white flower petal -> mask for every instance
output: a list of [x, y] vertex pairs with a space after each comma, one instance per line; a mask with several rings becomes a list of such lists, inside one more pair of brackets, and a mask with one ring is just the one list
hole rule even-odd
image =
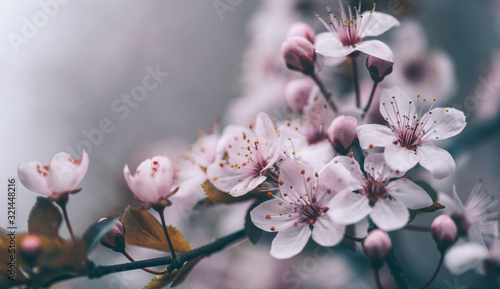
[[314, 225], [312, 232], [312, 237], [315, 242], [322, 246], [328, 247], [333, 246], [339, 243], [343, 239], [345, 230], [345, 226], [334, 222], [327, 214], [322, 214], [324, 215], [320, 216]]
[[367, 41], [363, 41], [363, 42], [356, 45], [355, 50], [357, 50], [369, 55], [385, 60], [390, 62], [394, 62], [394, 55], [392, 51], [389, 46], [382, 42], [378, 40], [369, 40]]
[[365, 172], [366, 172], [375, 179], [384, 180], [403, 176], [404, 172], [394, 170], [386, 164], [383, 153], [372, 153], [365, 159], [364, 166]]
[[415, 151], [402, 147], [398, 144], [391, 143], [385, 147], [384, 158], [386, 162], [393, 170], [401, 172], [405, 172], [409, 170], [414, 167], [418, 163], [419, 159]]
[[407, 208], [415, 210], [431, 206], [433, 202], [429, 195], [426, 192], [426, 191], [416, 184], [405, 178], [403, 178], [390, 182], [386, 188], [388, 193], [392, 196], [398, 200], [402, 201]]
[[43, 166], [37, 162], [30, 162], [27, 164], [20, 164], [18, 168], [18, 175], [21, 182], [26, 188], [33, 192], [48, 196], [52, 196], [52, 192], [49, 188], [47, 182], [47, 177], [43, 176], [43, 174], [39, 173], [38, 168]]
[[369, 200], [365, 196], [349, 191], [343, 191], [334, 196], [328, 205], [327, 205], [329, 209], [326, 213], [332, 218], [332, 220], [340, 224], [348, 225], [349, 224], [353, 224], [358, 222], [367, 216], [372, 210], [369, 204]]
[[356, 128], [356, 132], [360, 143], [360, 146], [364, 149], [369, 149], [370, 145], [372, 145], [375, 147], [384, 147], [388, 144], [393, 142], [397, 140], [397, 138], [390, 128], [386, 126], [375, 124], [363, 124], [365, 125], [360, 125]]
[[258, 141], [259, 150], [262, 150], [262, 154], [266, 159], [274, 156], [276, 150], [277, 142], [277, 137], [274, 125], [269, 116], [265, 113], [262, 112], [258, 114], [256, 119], [254, 131]]
[[451, 248], [449, 250], [446, 254], [444, 262], [446, 266], [452, 274], [459, 275], [469, 270], [480, 266], [484, 260], [488, 257], [488, 250], [483, 246], [479, 244], [473, 243], [464, 243], [462, 244], [457, 244]]
[[342, 43], [330, 33], [327, 33], [332, 37], [324, 36], [320, 37], [319, 42], [316, 43], [316, 53], [323, 55], [327, 57], [344, 57], [350, 54], [356, 50], [356, 49], [350, 46], [345, 48]]
[[[262, 203], [255, 208], [250, 212], [250, 216], [253, 223], [259, 228], [265, 231], [270, 232], [279, 231], [293, 225], [296, 220], [294, 211], [293, 207], [283, 203], [280, 199], [274, 199]], [[274, 227], [274, 230], [271, 230], [271, 227]], [[291, 213], [292, 217], [289, 216]]]
[[466, 120], [465, 116], [463, 112], [453, 108], [434, 108], [429, 112], [422, 116], [421, 121], [423, 124], [423, 129], [426, 133], [423, 139], [428, 140], [440, 140], [449, 138], [458, 134], [465, 128], [466, 124]]
[[390, 231], [399, 229], [404, 227], [407, 223], [409, 219], [409, 213], [407, 208], [402, 201], [395, 199], [390, 200], [388, 199], [377, 200], [370, 214], [370, 217], [375, 224], [381, 229], [386, 231]]
[[271, 255], [278, 259], [286, 259], [294, 256], [301, 252], [307, 243], [311, 234], [311, 231], [308, 224], [307, 223], [297, 226], [292, 226], [278, 232], [272, 243], [271, 250]]
[[427, 145], [418, 146], [417, 151], [417, 155], [419, 159], [420, 164], [426, 169], [430, 171], [436, 179], [442, 179], [449, 176], [454, 172], [455, 168], [455, 162], [450, 154], [445, 150], [441, 148], [431, 145]]
[[394, 127], [399, 127], [398, 121], [403, 123], [403, 118], [407, 117], [413, 120], [413, 117], [416, 113], [416, 107], [414, 103], [404, 91], [397, 87], [390, 88], [381, 90], [380, 103], [379, 110], [384, 119]]
[[380, 35], [395, 26], [399, 26], [400, 24], [398, 20], [392, 16], [388, 14], [375, 11], [371, 12], [372, 11], [367, 11], [362, 14], [363, 23], [360, 29], [362, 38], [369, 36], [376, 36]]
[[251, 191], [264, 182], [267, 178], [268, 177], [262, 176], [256, 176], [254, 177], [248, 177], [244, 179], [238, 179], [236, 184], [230, 192], [230, 194], [234, 197], [238, 197], [243, 195]]

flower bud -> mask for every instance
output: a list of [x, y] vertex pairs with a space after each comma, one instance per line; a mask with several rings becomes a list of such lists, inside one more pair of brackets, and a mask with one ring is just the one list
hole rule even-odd
[[127, 183], [136, 198], [150, 206], [158, 204], [162, 204], [167, 205], [171, 203], [167, 199], [176, 192], [178, 188], [172, 190], [172, 186], [174, 175], [174, 169], [170, 160], [164, 156], [156, 156], [151, 159], [147, 159], [140, 164], [136, 170], [135, 175], [132, 175], [127, 165], [124, 169], [124, 175]]
[[292, 25], [288, 31], [287, 37], [290, 38], [294, 36], [298, 36], [306, 38], [308, 40], [314, 45], [315, 33], [311, 27], [307, 24], [302, 22], [297, 22]]
[[366, 62], [366, 66], [368, 70], [373, 81], [377, 82], [381, 82], [386, 76], [392, 73], [394, 63], [369, 55], [367, 58]]
[[345, 154], [348, 153], [351, 146], [354, 142], [356, 138], [356, 129], [358, 122], [355, 117], [350, 116], [340, 115], [332, 121], [327, 131], [328, 137], [336, 151], [341, 154]]
[[458, 237], [458, 230], [456, 225], [452, 218], [447, 215], [440, 215], [434, 219], [431, 225], [431, 229], [432, 235], [438, 246], [439, 251], [444, 252], [448, 248], [455, 243]]
[[387, 233], [379, 229], [375, 229], [370, 232], [365, 239], [362, 244], [363, 251], [370, 261], [372, 266], [376, 269], [379, 269], [383, 264], [386, 258], [392, 249], [392, 244], [390, 239]]
[[314, 45], [304, 37], [297, 36], [293, 36], [285, 41], [282, 46], [282, 53], [286, 63], [287, 67], [292, 70], [296, 70], [300, 71], [305, 74], [309, 75], [314, 72], [315, 52]]
[[[125, 248], [125, 230], [123, 225], [120, 221], [116, 221], [113, 226], [104, 236], [101, 240], [101, 244], [106, 247], [111, 249], [117, 252], [123, 252]], [[106, 218], [102, 218], [97, 222], [100, 222], [106, 220]]]
[[305, 106], [307, 105], [312, 90], [315, 86], [315, 83], [308, 78], [302, 78], [300, 79], [292, 80], [287, 86], [285, 92], [285, 99], [288, 106], [293, 111], [297, 113], [302, 114]]
[[26, 263], [31, 266], [36, 262], [36, 260], [42, 251], [42, 242], [40, 238], [38, 236], [34, 235], [28, 235], [23, 238], [22, 239], [20, 245], [20, 252], [21, 256]]

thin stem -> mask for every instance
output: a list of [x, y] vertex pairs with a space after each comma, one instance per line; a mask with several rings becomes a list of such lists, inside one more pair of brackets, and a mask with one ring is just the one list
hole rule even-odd
[[[142, 270], [144, 270], [146, 272], [157, 275], [165, 274], [167, 270], [165, 269], [161, 271], [157, 271], [150, 269], [146, 268], [142, 268]], [[132, 262], [136, 262], [135, 261], [124, 249], [121, 253], [129, 260]]]
[[164, 233], [168, 243], [172, 258], [174, 261], [177, 259], [176, 253], [170, 238], [168, 232], [165, 221], [164, 212], [164, 207], [159, 207], [154, 209], [159, 213], [163, 229]]
[[68, 195], [64, 195], [66, 196], [61, 196], [60, 199], [56, 200], [55, 202], [61, 209], [63, 213], [63, 217], [67, 226], [68, 230], [73, 241], [76, 241], [76, 238], [73, 231], [67, 212], [67, 208], [66, 206], [69, 198]]
[[409, 224], [405, 226], [404, 229], [412, 230], [416, 231], [429, 232], [431, 231], [431, 228], [427, 226], [417, 225]]
[[383, 289], [383, 287], [381, 283], [379, 271], [380, 272], [379, 268], [378, 270], [377, 268], [374, 272], [375, 279], [377, 286], [378, 289]]
[[395, 281], [398, 288], [401, 289], [408, 289], [409, 287], [409, 282], [405, 272], [404, 271], [393, 252], [391, 252], [386, 259], [386, 263], [388, 266]]
[[353, 80], [355, 93], [356, 99], [356, 104], [357, 108], [359, 108], [361, 107], [360, 98], [359, 83], [358, 78], [358, 74], [356, 65], [356, 61], [354, 57], [350, 57], [352, 63], [353, 75]]
[[437, 276], [443, 263], [444, 259], [444, 255], [445, 254], [441, 253], [439, 261], [436, 269], [434, 273], [427, 283], [418, 289], [424, 289], [428, 287], [434, 280]]
[[332, 98], [331, 99], [332, 94], [327, 90], [323, 82], [322, 81], [315, 72], [309, 75], [311, 76], [311, 77], [315, 82], [318, 86], [320, 90], [326, 101], [327, 101], [334, 112], [337, 112], [338, 110]]
[[352, 236], [348, 234], [344, 234], [344, 237], [351, 240], [358, 242], [363, 242], [365, 238], [359, 238]]
[[95, 266], [88, 275], [91, 278], [98, 278], [107, 274], [140, 269], [147, 267], [151, 267], [163, 265], [168, 265], [172, 264], [177, 268], [179, 264], [182, 265], [186, 262], [201, 256], [208, 256], [223, 249], [228, 245], [246, 236], [244, 229], [241, 230], [216, 240], [210, 243], [187, 252], [179, 254], [177, 261], [173, 264], [171, 255], [170, 256], [138, 261], [130, 263], [106, 266]]
[[363, 111], [365, 111], [364, 112], [363, 116], [369, 109], [373, 100], [376, 89], [379, 82], [378, 81], [374, 81], [371, 92], [368, 102]]

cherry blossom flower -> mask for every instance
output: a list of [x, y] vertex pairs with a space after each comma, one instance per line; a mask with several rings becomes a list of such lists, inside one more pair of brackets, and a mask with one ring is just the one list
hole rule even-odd
[[307, 105], [304, 107], [302, 115], [293, 117], [282, 122], [277, 125], [280, 132], [283, 136], [286, 155], [292, 156], [318, 170], [320, 169], [334, 157], [335, 153], [333, 147], [328, 138], [327, 130], [328, 126], [332, 121], [334, 116], [333, 112], [324, 99], [319, 94], [319, 90], [315, 89], [311, 94]]
[[431, 172], [436, 179], [442, 179], [452, 174], [455, 168], [455, 163], [451, 155], [445, 150], [434, 145], [434, 141], [443, 140], [456, 135], [462, 131], [466, 125], [465, 116], [462, 112], [453, 108], [429, 108], [429, 111], [422, 115], [423, 107], [418, 108], [419, 104], [428, 100], [417, 95], [417, 106], [401, 89], [395, 88], [383, 90], [381, 94], [380, 105], [380, 112], [390, 127], [376, 124], [365, 124], [357, 127], [357, 132], [361, 147], [365, 149], [376, 147], [385, 147], [384, 155], [385, 161], [392, 169], [405, 172], [412, 168], [419, 163], [423, 167]]
[[174, 174], [174, 169], [169, 158], [162, 156], [156, 156], [142, 162], [136, 169], [135, 175], [132, 175], [127, 164], [124, 168], [124, 174], [126, 182], [136, 198], [148, 205], [169, 204], [168, 198], [176, 192], [178, 188], [172, 190], [172, 186]]
[[281, 142], [273, 123], [267, 114], [261, 112], [256, 119], [255, 125], [250, 124], [249, 128], [231, 125], [226, 127], [219, 141], [217, 151], [217, 161], [208, 167], [207, 174], [208, 178], [218, 190], [229, 192], [233, 197], [241, 196], [253, 190], [268, 179], [268, 175], [274, 168], [276, 162], [282, 153]]
[[50, 197], [54, 197], [79, 191], [74, 189], [80, 183], [87, 172], [89, 161], [87, 153], [84, 150], [82, 158], [74, 160], [66, 153], [62, 152], [55, 155], [52, 159], [50, 165], [42, 165], [38, 162], [34, 161], [27, 164], [19, 164], [18, 171], [19, 178], [23, 185], [31, 191]]
[[331, 170], [332, 166], [328, 165], [316, 173], [307, 165], [293, 159], [287, 159], [280, 166], [279, 183], [282, 197], [276, 197], [259, 205], [250, 212], [252, 222], [261, 229], [268, 232], [278, 232], [272, 243], [271, 250], [271, 256], [281, 259], [289, 258], [301, 252], [312, 235], [314, 241], [323, 246], [332, 246], [340, 242], [343, 238], [345, 227], [333, 221], [328, 213], [330, 202], [335, 193], [343, 188], [342, 181], [347, 182], [341, 175], [337, 175]]
[[[362, 52], [390, 62], [394, 62], [394, 56], [390, 48], [384, 43], [378, 40], [371, 40], [365, 41], [364, 37], [377, 36], [395, 26], [399, 26], [399, 21], [395, 18], [385, 13], [375, 12], [375, 3], [372, 10], [367, 12], [361, 13], [361, 7], [354, 6], [352, 10], [349, 4], [347, 6], [347, 13], [341, 8], [339, 8], [340, 16], [337, 21], [337, 16], [333, 15], [331, 9], [327, 7], [329, 15], [327, 24], [317, 13], [316, 15], [329, 32], [319, 34], [316, 40], [316, 52], [327, 57], [343, 57], [348, 56], [355, 52]], [[339, 0], [339, 7], [343, 6]]]
[[464, 205], [458, 196], [455, 186], [451, 197], [444, 193], [439, 193], [437, 201], [445, 206], [444, 212], [451, 217], [457, 225], [459, 236], [466, 237], [471, 241], [477, 243], [484, 244], [484, 239], [491, 240], [499, 237], [500, 217], [498, 210], [494, 210], [498, 203], [487, 191], [482, 188], [482, 181], [479, 181], [474, 187], [467, 201]]
[[[345, 174], [345, 172], [350, 174], [350, 183], [347, 190], [339, 193], [333, 198], [330, 215], [335, 222], [347, 225], [357, 223], [369, 215], [372, 221], [381, 229], [386, 231], [390, 231], [402, 228], [407, 224], [409, 217], [408, 209], [420, 209], [434, 204], [428, 194], [420, 187], [411, 181], [405, 178], [400, 178], [404, 174], [398, 171], [395, 171], [386, 165], [382, 153], [373, 153], [366, 158], [364, 165], [367, 177], [362, 172], [358, 163], [352, 158], [342, 156], [338, 156], [333, 159], [333, 166], [332, 170], [337, 174]], [[391, 180], [398, 177], [400, 179]]]

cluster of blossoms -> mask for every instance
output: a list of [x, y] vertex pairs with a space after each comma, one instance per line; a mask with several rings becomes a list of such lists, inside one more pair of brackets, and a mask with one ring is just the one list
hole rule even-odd
[[[249, 126], [227, 125], [220, 134], [217, 123], [210, 134], [202, 135], [181, 160], [172, 160], [162, 155], [143, 161], [133, 173], [126, 164], [123, 171], [125, 180], [135, 197], [147, 208], [156, 209], [163, 220], [163, 210], [169, 206], [194, 206], [208, 196], [209, 191], [224, 195], [233, 202], [254, 202], [248, 214], [252, 223], [260, 230], [276, 234], [271, 245], [270, 254], [279, 260], [298, 255], [311, 239], [321, 246], [330, 247], [339, 244], [346, 238], [362, 242], [363, 251], [377, 272], [393, 248], [388, 232], [405, 228], [416, 214], [445, 207], [444, 213], [435, 219], [430, 229], [448, 268], [458, 274], [475, 267], [489, 276], [499, 274], [499, 217], [493, 210], [496, 202], [477, 185], [465, 207], [453, 190], [453, 199], [442, 193], [436, 201], [414, 180], [409, 172], [424, 169], [435, 179], [449, 178], [455, 170], [455, 161], [449, 152], [437, 146], [439, 142], [459, 134], [466, 126], [465, 113], [453, 108], [434, 107], [435, 97], [418, 95], [410, 96], [396, 86], [381, 90], [378, 106], [382, 122], [366, 123], [365, 115], [373, 100], [376, 85], [392, 72], [394, 56], [389, 46], [378, 40], [365, 40], [366, 36], [377, 36], [400, 24], [394, 17], [372, 10], [361, 13], [361, 5], [352, 8], [348, 5], [347, 9], [339, 8], [339, 17], [327, 6], [328, 17], [326, 21], [317, 15], [328, 31], [317, 35], [307, 24], [299, 23], [292, 26], [282, 47], [282, 54], [288, 68], [302, 73], [303, 78], [292, 81], [285, 92], [289, 114], [282, 119], [275, 119], [262, 111]], [[88, 166], [88, 156], [84, 152], [81, 160], [74, 160], [65, 153], [56, 154], [49, 167], [35, 162], [20, 165], [18, 171], [21, 182], [32, 191], [55, 199], [73, 193], [85, 174]], [[358, 99], [356, 107], [340, 106], [318, 76], [324, 63], [339, 63], [347, 59], [355, 66], [362, 53], [368, 55], [366, 65], [375, 86], [364, 110], [359, 102], [359, 87], [355, 87]], [[125, 251], [122, 247], [124, 231], [122, 225], [116, 225], [103, 240], [103, 244], [117, 251]], [[368, 229], [363, 232], [357, 229], [355, 236], [347, 233], [350, 227]]]

